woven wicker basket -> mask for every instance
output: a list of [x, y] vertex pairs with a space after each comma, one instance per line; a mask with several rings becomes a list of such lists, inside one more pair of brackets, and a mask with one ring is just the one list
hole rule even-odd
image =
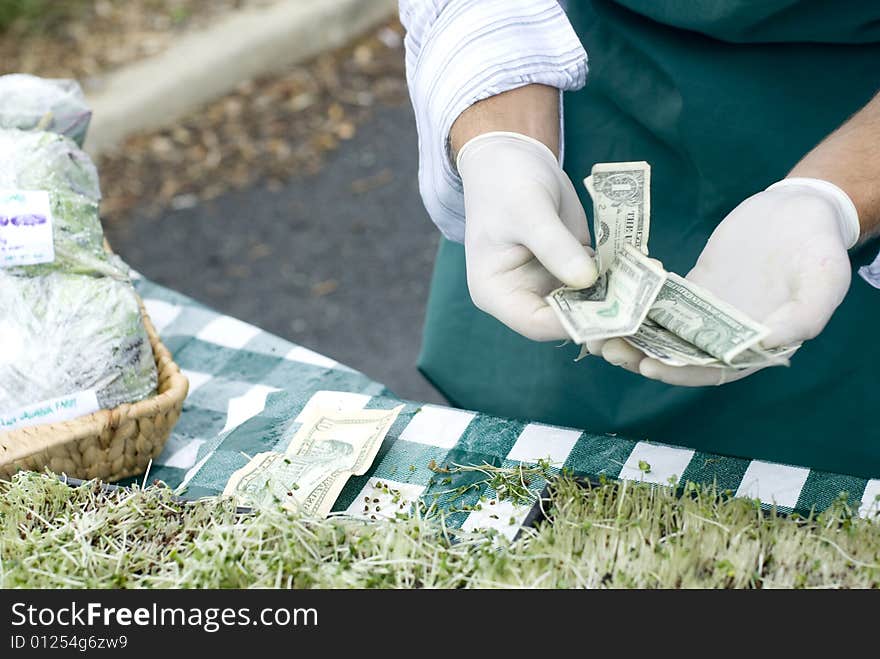
[[158, 369], [158, 394], [152, 397], [135, 403], [121, 405], [111, 410], [103, 410], [65, 422], [36, 426], [0, 433], [0, 478], [8, 478], [19, 470], [41, 470], [47, 467], [54, 472], [82, 479], [99, 479], [111, 481], [143, 473], [151, 460], [160, 454], [180, 414], [188, 389], [188, 382], [161, 341], [141, 302], [144, 324], [151, 344]]

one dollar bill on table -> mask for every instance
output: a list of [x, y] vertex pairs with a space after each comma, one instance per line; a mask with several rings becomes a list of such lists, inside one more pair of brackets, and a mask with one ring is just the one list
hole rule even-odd
[[744, 369], [787, 364], [787, 359], [799, 346], [788, 346], [767, 350], [758, 345], [769, 333], [769, 329], [701, 287], [674, 273], [666, 272], [658, 260], [647, 258], [650, 227], [650, 165], [645, 162], [596, 163], [584, 183], [593, 201], [597, 264], [600, 275], [595, 284], [587, 289], [559, 288], [546, 298], [572, 340], [582, 346], [580, 358], [588, 354], [583, 346], [589, 341], [621, 337], [650, 357], [672, 366], [690, 365]]
[[247, 465], [232, 474], [223, 492], [223, 496], [234, 496], [241, 506], [256, 508], [280, 506], [314, 517], [326, 517], [350, 477], [366, 473], [373, 462], [384, 439], [403, 407], [399, 406], [390, 410], [317, 410], [308, 416], [291, 441], [285, 453], [267, 452], [255, 455]]

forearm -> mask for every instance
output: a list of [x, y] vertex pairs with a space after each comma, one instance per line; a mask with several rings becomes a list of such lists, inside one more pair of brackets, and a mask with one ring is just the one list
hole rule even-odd
[[559, 116], [559, 89], [539, 84], [531, 84], [487, 98], [470, 106], [454, 122], [450, 132], [453, 159], [463, 145], [471, 139], [481, 134], [494, 131], [504, 131], [520, 133], [534, 138], [548, 146], [553, 153], [559, 154], [560, 127]]
[[880, 93], [863, 108], [804, 157], [790, 173], [790, 177], [807, 177], [827, 180], [844, 190], [852, 200], [858, 210], [862, 239], [880, 234]]
[[[501, 93], [534, 84], [565, 91], [579, 90], [586, 83], [587, 55], [558, 0], [400, 0], [401, 19], [407, 30], [406, 47], [407, 81], [414, 108], [419, 137], [419, 189], [429, 215], [449, 240], [464, 241], [465, 227], [464, 204], [461, 181], [456, 170], [451, 138], [453, 123], [473, 106]], [[552, 133], [543, 137], [549, 142], [555, 141]], [[518, 121], [506, 125], [511, 129], [519, 125]], [[557, 111], [554, 121], [558, 124], [561, 116]]]

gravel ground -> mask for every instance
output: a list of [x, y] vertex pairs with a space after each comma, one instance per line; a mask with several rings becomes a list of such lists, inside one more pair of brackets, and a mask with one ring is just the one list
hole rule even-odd
[[116, 152], [104, 154], [98, 163], [104, 196], [101, 212], [106, 224], [128, 223], [133, 212], [145, 210], [153, 214], [188, 207], [217, 197], [229, 191], [262, 184], [279, 190], [289, 178], [320, 172], [325, 156], [353, 137], [376, 109], [398, 106], [408, 101], [403, 65], [402, 28], [394, 22], [336, 51], [328, 52], [277, 77], [241, 82], [236, 90], [198, 110], [162, 131], [130, 137]]
[[438, 234], [425, 213], [417, 189], [417, 143], [413, 115], [408, 103], [377, 109], [356, 135], [327, 156], [320, 173], [296, 176], [271, 188], [259, 184], [228, 192], [190, 208], [155, 213], [135, 210], [124, 222], [107, 223], [108, 238], [118, 253], [143, 274], [218, 309], [350, 365], [386, 385], [402, 397], [429, 402], [443, 401], [415, 369], [425, 304]]
[[165, 130], [133, 137], [98, 162], [104, 196], [102, 212], [108, 239], [118, 253], [146, 276], [225, 312], [357, 368], [405, 398], [439, 403], [441, 399], [415, 369], [425, 305], [438, 234], [426, 215], [417, 191], [417, 142], [414, 121], [406, 92], [400, 24], [391, 23], [335, 52], [327, 53], [276, 78], [244, 82], [238, 89]]
[[[240, 8], [270, 4], [277, 0], [42, 0], [36, 3], [32, 0], [28, 9], [0, 37], [0, 73], [29, 73], [46, 77], [76, 78], [88, 89], [100, 89], [103, 75], [118, 67], [161, 52], [184, 33], [201, 29], [227, 14]], [[12, 16], [12, 10], [1, 7], [6, 0], [0, 0], [0, 18]]]

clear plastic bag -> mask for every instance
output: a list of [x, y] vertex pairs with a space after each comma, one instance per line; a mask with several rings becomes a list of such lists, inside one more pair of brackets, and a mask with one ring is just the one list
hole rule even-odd
[[0, 77], [0, 128], [14, 128], [24, 130], [41, 130], [68, 136], [81, 147], [84, 141], [91, 117], [91, 112], [87, 105], [82, 91], [78, 83], [72, 80], [50, 80], [24, 74], [13, 74]]
[[56, 259], [54, 263], [40, 266], [27, 266], [24, 274], [34, 275], [43, 272], [59, 270], [85, 272], [96, 267], [108, 273], [107, 258], [103, 249], [103, 231], [99, 218], [100, 191], [97, 172], [91, 160], [69, 139], [59, 135], [43, 132], [25, 132], [18, 130], [0, 130], [0, 190], [43, 190], [49, 192], [51, 208], [54, 221]]
[[84, 391], [95, 391], [99, 403], [104, 409], [143, 399], [156, 392], [157, 374], [151, 346], [144, 330], [136, 294], [128, 283], [109, 277], [98, 277], [57, 272], [35, 277], [12, 276], [0, 269], [0, 412], [14, 410], [34, 403]]

